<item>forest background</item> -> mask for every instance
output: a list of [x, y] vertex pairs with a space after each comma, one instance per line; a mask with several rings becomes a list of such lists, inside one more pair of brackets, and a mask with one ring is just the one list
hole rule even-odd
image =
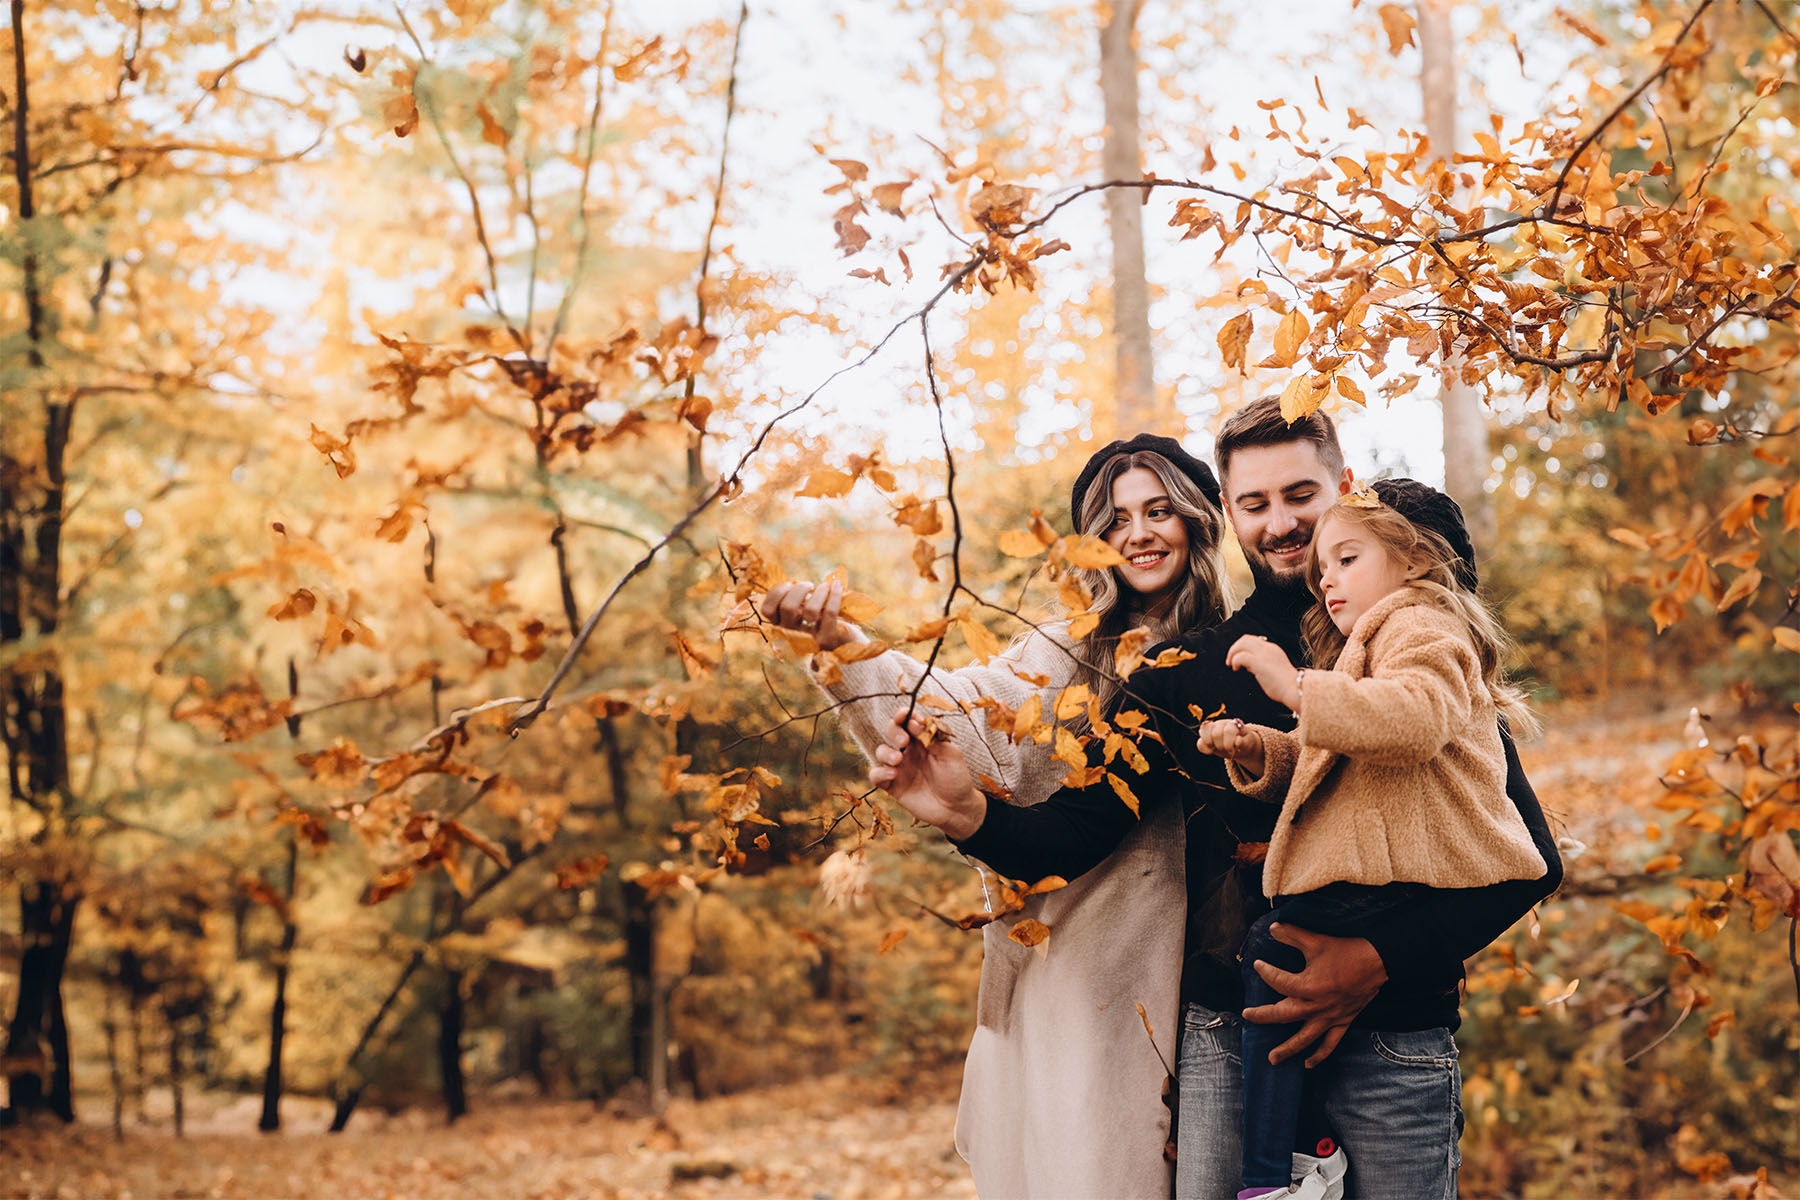
[[[83, 1188], [242, 1093], [265, 1132], [306, 1120], [356, 1135], [359, 1108], [463, 1114], [524, 1095], [595, 1103], [666, 1138], [668, 1105], [832, 1074], [906, 1094], [956, 1063], [970, 1031], [984, 889], [972, 868], [873, 794], [804, 667], [815, 646], [761, 628], [750, 602], [773, 581], [842, 573], [875, 636], [948, 666], [990, 656], [1030, 620], [1085, 604], [1074, 569], [1105, 558], [1069, 533], [1065, 489], [1099, 443], [1151, 427], [1204, 454], [1223, 415], [1261, 393], [1337, 415], [1358, 472], [1444, 480], [1472, 515], [1485, 572], [1553, 732], [1527, 758], [1570, 857], [1567, 887], [1473, 964], [1462, 1032], [1467, 1193], [1774, 1195], [1797, 1184], [1800, 1072], [1800, 794], [1795, 202], [1797, 12], [1781, 0], [1484, 4], [932, 3], [263, 3], [9, 2], [0, 286], [0, 714], [9, 784], [0, 819], [0, 978], [9, 1130], [24, 1195], [89, 1169]], [[816, 894], [829, 855], [870, 893], [840, 910]], [[1051, 738], [1054, 714], [1008, 714], [1021, 737]], [[730, 1163], [674, 1164], [671, 1177], [746, 1174]]]

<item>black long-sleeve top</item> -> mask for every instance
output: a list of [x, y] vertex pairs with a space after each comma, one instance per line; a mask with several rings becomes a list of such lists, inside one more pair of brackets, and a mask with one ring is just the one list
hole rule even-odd
[[[1195, 657], [1166, 668], [1143, 668], [1132, 675], [1117, 711], [1134, 708], [1146, 713], [1155, 736], [1138, 740], [1150, 770], [1138, 775], [1118, 761], [1110, 768], [1127, 782], [1143, 808], [1177, 802], [1186, 814], [1187, 928], [1182, 997], [1217, 1011], [1238, 1012], [1244, 1006], [1237, 953], [1249, 925], [1269, 908], [1262, 892], [1260, 854], [1271, 836], [1280, 807], [1242, 795], [1230, 787], [1221, 760], [1197, 751], [1199, 719], [1222, 716], [1291, 731], [1296, 715], [1265, 695], [1249, 673], [1226, 668], [1225, 654], [1239, 637], [1256, 633], [1281, 646], [1296, 664], [1306, 661], [1298, 622], [1314, 599], [1305, 589], [1275, 589], [1264, 586], [1224, 623], [1167, 644]], [[1354, 1023], [1368, 1029], [1403, 1030], [1457, 1026], [1463, 961], [1487, 945], [1562, 882], [1562, 864], [1538, 801], [1503, 728], [1508, 791], [1547, 866], [1539, 879], [1432, 892], [1432, 903], [1404, 907], [1379, 923], [1368, 939], [1381, 957], [1390, 980]], [[984, 824], [958, 847], [1010, 878], [1077, 877], [1103, 860], [1138, 820], [1104, 779], [1086, 788], [1065, 787], [1035, 807], [989, 804]], [[1097, 738], [1089, 765], [1100, 762]]]

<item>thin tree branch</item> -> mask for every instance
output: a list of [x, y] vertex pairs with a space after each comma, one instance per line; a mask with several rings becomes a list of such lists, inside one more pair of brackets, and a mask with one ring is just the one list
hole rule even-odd
[[587, 212], [587, 202], [601, 119], [607, 56], [614, 8], [613, 0], [607, 0], [602, 22], [599, 47], [595, 61], [596, 71], [595, 93], [586, 128], [581, 179], [577, 194], [577, 219], [579, 232], [575, 259], [568, 284], [560, 301], [544, 349], [544, 362], [551, 362], [556, 342], [564, 328], [585, 271], [592, 227]]
[[1672, 68], [1674, 54], [1702, 15], [1712, 6], [1715, 0], [1701, 0], [1664, 54], [1660, 68], [1644, 79], [1595, 125], [1568, 156], [1553, 185], [1542, 211], [1553, 215], [1558, 207], [1568, 178], [1582, 156], [1614, 121], [1651, 86], [1665, 76]]
[[1680, 1014], [1668, 1030], [1651, 1042], [1634, 1053], [1622, 1060], [1621, 1065], [1627, 1065], [1642, 1057], [1666, 1041], [1676, 1032], [1691, 1014], [1697, 1000], [1697, 994], [1692, 994], [1689, 998]]
[[[528, 341], [504, 310], [499, 281], [497, 261], [487, 229], [478, 193], [473, 181], [459, 159], [429, 95], [419, 93], [415, 76], [413, 91], [414, 103], [420, 104], [454, 173], [463, 185], [469, 200], [476, 238], [485, 259], [489, 284], [488, 307], [502, 322], [517, 347], [529, 357]], [[395, 13], [403, 29], [413, 44], [423, 63], [431, 65], [432, 59], [406, 16], [404, 8], [395, 0]]]

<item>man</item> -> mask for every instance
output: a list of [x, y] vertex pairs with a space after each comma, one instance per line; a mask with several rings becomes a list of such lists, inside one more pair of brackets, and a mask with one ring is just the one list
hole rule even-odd
[[[1157, 737], [1139, 741], [1151, 768], [1140, 776], [1114, 764], [1144, 806], [1179, 802], [1187, 818], [1188, 925], [1183, 976], [1184, 1022], [1180, 1044], [1177, 1194], [1214, 1200], [1238, 1190], [1241, 1087], [1237, 1055], [1242, 991], [1235, 955], [1249, 924], [1266, 909], [1258, 865], [1278, 808], [1233, 792], [1219, 763], [1194, 748], [1198, 719], [1221, 714], [1292, 730], [1295, 716], [1224, 662], [1226, 650], [1243, 634], [1263, 635], [1301, 662], [1300, 618], [1314, 602], [1302, 575], [1314, 524], [1352, 482], [1330, 421], [1320, 413], [1289, 426], [1270, 396], [1247, 406], [1227, 421], [1216, 445], [1226, 510], [1257, 583], [1253, 594], [1231, 619], [1172, 644], [1195, 657], [1171, 667], [1137, 671], [1122, 706], [1145, 712]], [[1510, 740], [1505, 738], [1509, 792], [1548, 867], [1540, 879], [1451, 893], [1425, 911], [1400, 913], [1370, 939], [1337, 939], [1277, 926], [1277, 936], [1305, 953], [1305, 970], [1292, 974], [1260, 962], [1257, 969], [1287, 1000], [1241, 1014], [1258, 1023], [1302, 1022], [1301, 1031], [1275, 1051], [1277, 1060], [1311, 1049], [1307, 1063], [1329, 1073], [1327, 1112], [1351, 1154], [1347, 1195], [1454, 1197], [1461, 1117], [1454, 1042], [1462, 964], [1561, 883], [1560, 859]], [[946, 744], [911, 749], [907, 732], [895, 725], [870, 779], [887, 786], [914, 815], [941, 828], [968, 854], [1015, 878], [1074, 877], [1099, 862], [1138, 820], [1104, 780], [1086, 789], [1065, 788], [1034, 808], [989, 804]]]

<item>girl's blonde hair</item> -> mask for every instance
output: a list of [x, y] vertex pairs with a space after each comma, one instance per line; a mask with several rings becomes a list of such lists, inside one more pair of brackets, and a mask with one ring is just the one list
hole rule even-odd
[[1188, 630], [1208, 627], [1223, 620], [1231, 608], [1231, 596], [1221, 548], [1224, 521], [1222, 512], [1194, 481], [1161, 454], [1148, 450], [1118, 455], [1106, 461], [1085, 493], [1081, 511], [1072, 515], [1078, 532], [1103, 539], [1114, 521], [1113, 484], [1128, 471], [1142, 467], [1156, 475], [1187, 531], [1189, 541], [1186, 568], [1171, 596], [1151, 609], [1143, 607], [1143, 596], [1122, 585], [1112, 569], [1075, 571], [1091, 597], [1090, 611], [1099, 614], [1098, 626], [1074, 646], [1077, 682], [1087, 683], [1105, 712], [1122, 691], [1114, 670], [1114, 654], [1120, 637], [1133, 627], [1150, 629], [1152, 645], [1178, 637]]
[[1503, 664], [1513, 645], [1499, 621], [1484, 601], [1462, 584], [1457, 568], [1462, 559], [1440, 533], [1412, 521], [1385, 503], [1370, 504], [1372, 492], [1361, 491], [1342, 498], [1317, 521], [1305, 565], [1306, 584], [1320, 601], [1302, 619], [1302, 636], [1314, 665], [1326, 669], [1334, 665], [1348, 640], [1332, 621], [1323, 603], [1319, 557], [1325, 523], [1335, 520], [1355, 525], [1401, 565], [1409, 578], [1404, 586], [1423, 591], [1440, 607], [1461, 617], [1467, 626], [1490, 697], [1513, 734], [1537, 734], [1540, 724], [1528, 705], [1526, 692], [1512, 681]]

